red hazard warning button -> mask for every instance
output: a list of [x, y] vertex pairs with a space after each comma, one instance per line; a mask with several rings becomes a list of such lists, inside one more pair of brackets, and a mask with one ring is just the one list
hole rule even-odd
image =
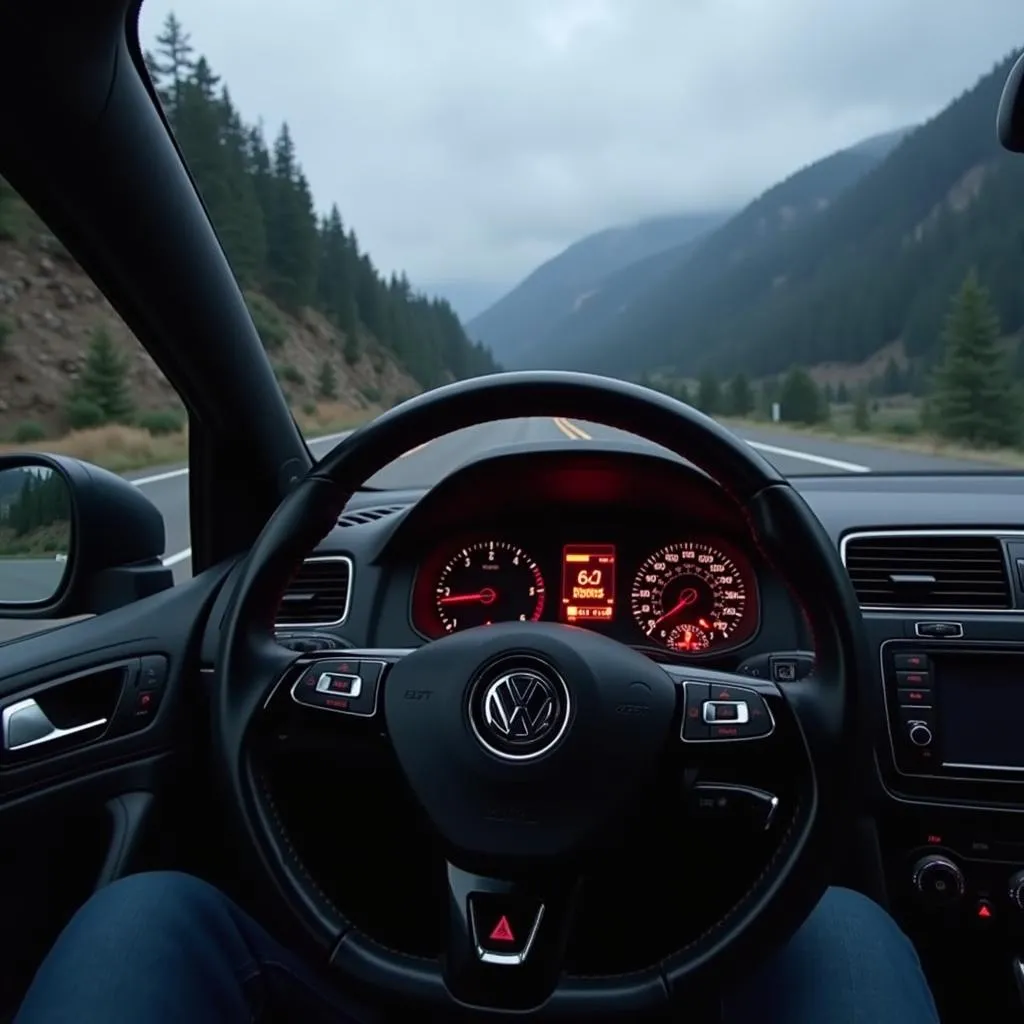
[[543, 919], [544, 905], [536, 901], [517, 899], [504, 894], [474, 893], [469, 896], [469, 908], [474, 942], [478, 956], [483, 962], [499, 964], [522, 964], [528, 957]]

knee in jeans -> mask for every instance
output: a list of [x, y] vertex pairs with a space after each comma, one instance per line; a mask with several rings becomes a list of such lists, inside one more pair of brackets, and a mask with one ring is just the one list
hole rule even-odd
[[116, 881], [95, 893], [81, 910], [79, 916], [91, 917], [95, 915], [109, 922], [120, 920], [142, 922], [149, 926], [166, 928], [173, 927], [176, 923], [187, 924], [200, 916], [207, 917], [220, 912], [224, 902], [218, 890], [201, 879], [184, 873], [171, 871], [155, 871], [130, 875]]

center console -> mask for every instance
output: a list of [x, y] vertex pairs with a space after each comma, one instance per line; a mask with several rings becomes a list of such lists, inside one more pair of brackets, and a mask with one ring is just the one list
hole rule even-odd
[[1024, 952], [1024, 615], [982, 619], [902, 620], [892, 616], [865, 616], [879, 656], [880, 689], [875, 689], [885, 730], [876, 740], [876, 758], [887, 797], [879, 820], [887, 886], [893, 911], [930, 964], [933, 984], [956, 988], [955, 1002], [964, 1006], [983, 977], [1020, 1011], [1019, 994], [1007, 995], [1010, 967]]

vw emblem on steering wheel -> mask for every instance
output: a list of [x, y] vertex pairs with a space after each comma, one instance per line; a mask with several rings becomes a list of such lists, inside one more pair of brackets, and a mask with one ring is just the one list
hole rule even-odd
[[560, 739], [568, 722], [568, 692], [563, 681], [531, 668], [524, 667], [493, 676], [489, 682], [482, 679], [471, 698], [470, 719], [478, 739], [486, 749], [500, 757], [511, 760], [526, 760], [541, 756], [553, 747]]

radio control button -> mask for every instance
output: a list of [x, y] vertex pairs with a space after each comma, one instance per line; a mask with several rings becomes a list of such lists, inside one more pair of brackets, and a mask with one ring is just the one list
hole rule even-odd
[[929, 672], [909, 671], [897, 671], [896, 675], [897, 687], [929, 688], [932, 685], [931, 676]]
[[927, 725], [922, 722], [915, 722], [910, 725], [908, 732], [908, 737], [911, 743], [917, 747], [926, 747], [931, 745], [933, 737], [931, 730]]
[[906, 672], [919, 672], [928, 670], [929, 664], [927, 656], [920, 654], [894, 654], [894, 667], [897, 671]]
[[904, 707], [924, 706], [929, 707], [932, 705], [932, 694], [930, 690], [924, 689], [900, 688], [897, 692], [897, 696], [899, 704]]

